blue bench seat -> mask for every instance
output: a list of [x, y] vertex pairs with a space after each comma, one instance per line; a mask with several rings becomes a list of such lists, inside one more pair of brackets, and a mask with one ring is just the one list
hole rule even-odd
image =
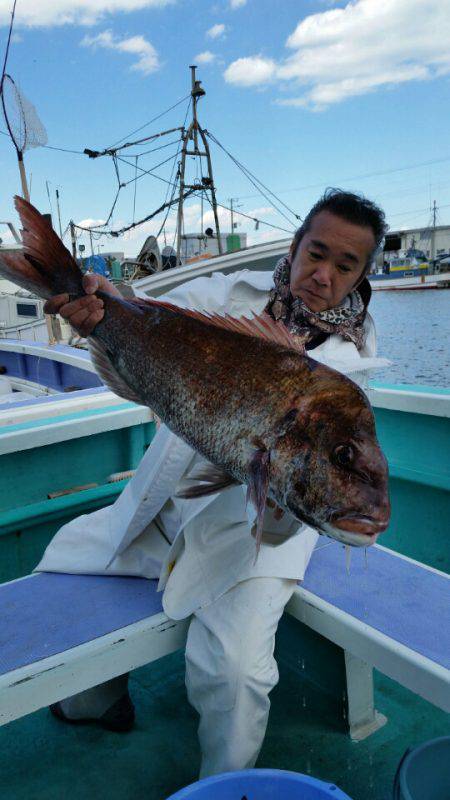
[[[164, 614], [155, 581], [138, 578], [68, 575], [47, 573], [29, 576], [0, 586], [0, 725], [154, 660], [185, 645], [188, 620], [174, 622]], [[377, 545], [368, 551], [366, 564], [362, 550], [352, 550], [352, 564], [347, 573], [343, 546], [321, 539], [314, 553], [304, 581], [297, 588], [286, 611], [344, 649], [346, 661], [350, 727], [353, 738], [363, 738], [385, 721], [373, 709], [372, 670], [374, 666], [436, 705], [450, 711], [450, 577]]]

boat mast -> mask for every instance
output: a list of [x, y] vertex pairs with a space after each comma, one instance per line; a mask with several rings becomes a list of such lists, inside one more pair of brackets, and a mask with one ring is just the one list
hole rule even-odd
[[[215, 189], [213, 178], [211, 158], [208, 143], [204, 131], [198, 123], [197, 114], [197, 103], [200, 97], [204, 96], [206, 92], [201, 86], [201, 81], [196, 80], [196, 66], [190, 65], [192, 85], [191, 91], [192, 103], [192, 120], [188, 128], [183, 134], [183, 141], [181, 159], [179, 170], [180, 185], [177, 224], [177, 245], [176, 262], [178, 266], [181, 262], [181, 249], [183, 218], [183, 201], [186, 189], [200, 191], [203, 199], [203, 191], [211, 193], [211, 205], [213, 210], [219, 253], [222, 254], [222, 250]], [[195, 158], [206, 158], [207, 164], [207, 175], [202, 177], [200, 184], [185, 184], [185, 172], [186, 156], [191, 156]], [[199, 134], [203, 145], [203, 152], [199, 148]], [[193, 142], [193, 149], [189, 149], [189, 142]]]
[[436, 222], [437, 211], [436, 200], [434, 200], [433, 205], [433, 221], [431, 239], [431, 259], [433, 266], [433, 270], [434, 272], [435, 265], [436, 249], [435, 244]]

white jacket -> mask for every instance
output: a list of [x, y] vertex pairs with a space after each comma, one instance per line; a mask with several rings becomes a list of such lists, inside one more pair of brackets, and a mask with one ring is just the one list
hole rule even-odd
[[[134, 575], [160, 579], [160, 589], [165, 587], [163, 606], [170, 617], [178, 619], [215, 600], [234, 585], [250, 577], [276, 577], [302, 579], [318, 535], [313, 529], [299, 523], [287, 513], [277, 522], [270, 511], [266, 512], [264, 525], [265, 541], [255, 564], [255, 543], [249, 532], [255, 516], [253, 508], [245, 505], [245, 487], [235, 486], [213, 495], [193, 500], [181, 500], [174, 497], [177, 485], [202, 458], [164, 425], [158, 431], [132, 479], [113, 505], [75, 519], [61, 528], [48, 547], [36, 570], [74, 573]], [[266, 305], [272, 282], [272, 273], [245, 270], [229, 275], [216, 273], [210, 277], [199, 278], [174, 289], [164, 298], [177, 305], [239, 316], [261, 312]], [[376, 347], [374, 326], [369, 314], [366, 320], [366, 345], [359, 353], [354, 344], [334, 335], [310, 353], [314, 358], [352, 376], [361, 383], [369, 369], [386, 365], [384, 360], [375, 358]]]

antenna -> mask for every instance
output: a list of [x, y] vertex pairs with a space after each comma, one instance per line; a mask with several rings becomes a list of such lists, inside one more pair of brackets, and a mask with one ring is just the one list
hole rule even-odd
[[[199, 124], [197, 116], [197, 104], [200, 97], [205, 96], [206, 93], [200, 81], [196, 79], [196, 66], [191, 64], [191, 86], [192, 108], [192, 120], [187, 130], [183, 132], [180, 168], [180, 185], [177, 224], [177, 241], [176, 264], [180, 264], [182, 234], [183, 224], [183, 201], [186, 189], [194, 191], [200, 191], [203, 198], [203, 192], [211, 194], [211, 205], [213, 210], [219, 253], [222, 254], [222, 248], [218, 216], [217, 205], [210, 152], [205, 132]], [[203, 170], [200, 171], [202, 176], [200, 184], [185, 184], [185, 172], [186, 156], [200, 159], [200, 165], [202, 164], [201, 159], [206, 157], [207, 167], [207, 175], [203, 176]], [[199, 149], [199, 135], [203, 146], [203, 151]], [[193, 148], [189, 150], [189, 142], [193, 142]]]
[[433, 263], [436, 256], [435, 237], [436, 229], [436, 225], [437, 209], [436, 200], [434, 200], [433, 205], [433, 222], [432, 226], [431, 245], [431, 259]]

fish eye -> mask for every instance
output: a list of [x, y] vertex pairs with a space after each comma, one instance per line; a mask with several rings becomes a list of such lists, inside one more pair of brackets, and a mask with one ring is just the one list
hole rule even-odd
[[355, 455], [354, 450], [352, 446], [347, 444], [340, 444], [334, 449], [333, 454], [333, 459], [339, 466], [344, 467], [350, 467], [353, 463]]

